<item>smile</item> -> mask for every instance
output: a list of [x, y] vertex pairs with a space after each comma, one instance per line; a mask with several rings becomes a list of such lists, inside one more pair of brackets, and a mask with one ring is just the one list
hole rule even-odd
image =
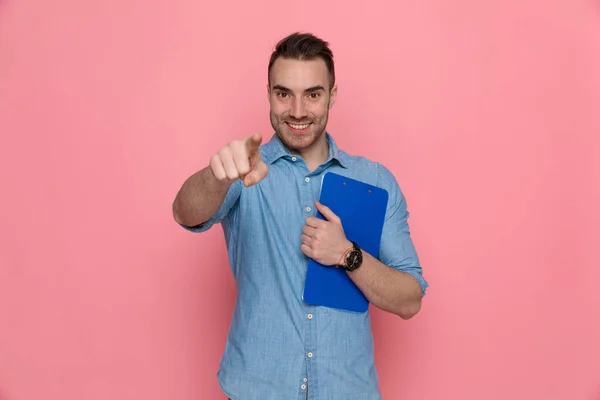
[[307, 128], [310, 124], [294, 124], [288, 123], [289, 126], [296, 130], [302, 130]]
[[288, 126], [290, 130], [293, 134], [298, 134], [298, 135], [306, 133], [311, 123], [303, 124], [297, 124], [287, 123]]

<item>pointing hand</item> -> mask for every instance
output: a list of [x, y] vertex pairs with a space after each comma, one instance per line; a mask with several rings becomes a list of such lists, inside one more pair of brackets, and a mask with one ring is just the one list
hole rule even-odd
[[210, 166], [214, 175], [219, 181], [226, 182], [232, 182], [238, 179], [242, 179], [244, 186], [249, 187], [258, 183], [268, 175], [268, 168], [262, 159], [260, 151], [260, 146], [262, 139], [261, 134], [255, 134], [250, 137], [240, 140], [234, 140], [219, 150], [210, 160]]

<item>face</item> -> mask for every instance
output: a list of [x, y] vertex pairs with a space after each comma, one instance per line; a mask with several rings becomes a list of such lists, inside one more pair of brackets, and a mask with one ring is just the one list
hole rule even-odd
[[270, 106], [270, 117], [272, 126], [285, 145], [293, 152], [301, 152], [324, 143], [328, 114], [336, 99], [337, 87], [330, 90], [329, 76], [326, 64], [322, 59], [308, 60], [298, 60], [278, 58], [273, 65], [270, 74], [269, 98]]

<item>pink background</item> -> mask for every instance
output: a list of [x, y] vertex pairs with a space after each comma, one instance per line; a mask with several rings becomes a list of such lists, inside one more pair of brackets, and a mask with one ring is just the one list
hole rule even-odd
[[413, 235], [430, 287], [420, 314], [408, 322], [373, 309], [376, 355], [385, 400], [600, 399], [600, 211], [600, 3], [590, 0], [484, 2], [473, 0], [415, 2], [349, 1], [255, 2], [0, 0], [0, 177], [2, 182], [0, 248], [0, 400], [223, 399], [215, 379], [236, 295], [220, 227], [198, 236], [180, 229], [171, 218], [171, 202], [185, 177], [208, 164], [209, 156], [229, 140], [258, 132], [271, 136], [265, 85], [267, 60], [277, 39], [295, 30], [311, 31], [331, 42], [336, 57], [339, 93], [329, 127], [343, 149], [384, 162], [396, 175], [408, 199]]

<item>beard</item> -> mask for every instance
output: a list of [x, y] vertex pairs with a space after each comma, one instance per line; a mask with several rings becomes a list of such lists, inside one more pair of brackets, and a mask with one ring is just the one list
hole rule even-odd
[[[271, 125], [278, 136], [287, 148], [291, 151], [301, 151], [309, 148], [319, 141], [320, 138], [325, 135], [328, 118], [328, 113], [320, 117], [309, 117], [299, 120], [287, 115], [280, 116], [270, 113]], [[310, 124], [305, 133], [293, 133], [288, 124], [288, 123], [297, 124]]]

